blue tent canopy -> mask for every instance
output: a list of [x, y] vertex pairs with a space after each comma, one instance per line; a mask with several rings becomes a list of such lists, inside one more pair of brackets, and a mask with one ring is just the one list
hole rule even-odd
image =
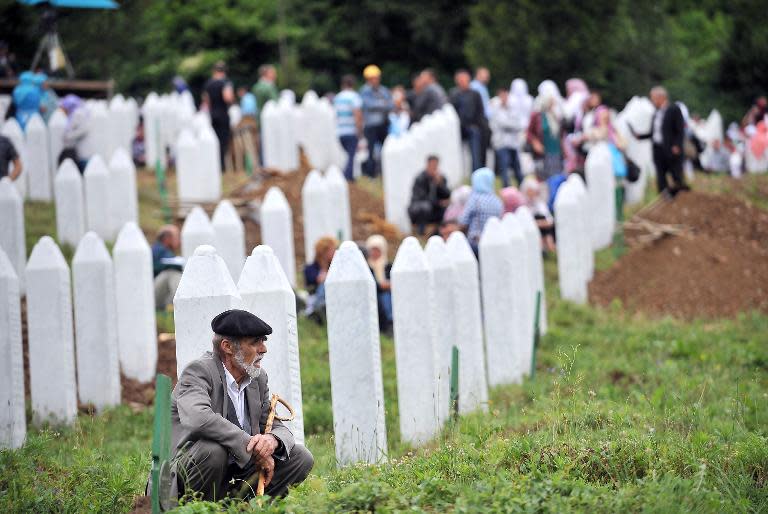
[[116, 9], [120, 6], [115, 1], [111, 0], [18, 0], [20, 3], [28, 5], [48, 4], [53, 7], [68, 8], [81, 8], [104, 9]]

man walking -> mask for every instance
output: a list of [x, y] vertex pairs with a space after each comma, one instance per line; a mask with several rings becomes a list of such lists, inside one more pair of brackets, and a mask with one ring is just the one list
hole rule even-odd
[[411, 105], [411, 124], [419, 121], [425, 116], [441, 108], [446, 102], [447, 97], [445, 91], [437, 81], [434, 71], [428, 68], [420, 72], [413, 80], [413, 88], [409, 102]]
[[199, 492], [204, 500], [217, 501], [227, 496], [247, 496], [253, 493], [244, 483], [256, 484], [260, 472], [265, 471], [266, 494], [270, 496], [286, 496], [289, 486], [302, 482], [313, 468], [313, 456], [303, 445], [296, 445], [289, 429], [275, 418], [270, 434], [264, 434], [270, 402], [267, 374], [260, 368], [260, 362], [267, 350], [266, 341], [273, 328], [250, 312], [234, 309], [218, 314], [211, 322], [213, 333], [212, 350], [189, 364], [182, 373], [172, 395], [172, 424], [175, 455], [171, 471], [170, 497], [179, 496], [187, 492]]
[[229, 106], [235, 101], [234, 90], [231, 82], [227, 79], [226, 70], [226, 66], [223, 61], [219, 61], [214, 65], [212, 76], [206, 83], [204, 87], [203, 100], [208, 106], [211, 119], [211, 124], [219, 142], [221, 170], [223, 172], [225, 168], [225, 158], [228, 148], [230, 137], [230, 121], [228, 111]]
[[381, 148], [388, 133], [389, 113], [394, 109], [394, 103], [389, 90], [381, 84], [381, 71], [378, 66], [371, 64], [364, 69], [363, 74], [366, 84], [360, 89], [360, 96], [362, 100], [362, 111], [364, 128], [363, 132], [368, 144], [369, 156], [363, 167], [363, 173], [372, 178], [378, 177], [379, 167], [379, 157]]
[[[681, 111], [677, 104], [670, 102], [665, 87], [657, 86], [651, 89], [650, 96], [651, 101], [656, 108], [652, 121], [651, 131], [644, 134], [637, 134], [632, 126], [629, 127], [634, 136], [639, 139], [652, 139], [653, 147], [653, 158], [656, 169], [658, 192], [668, 198], [674, 197], [679, 191], [689, 189], [684, 180], [683, 169], [684, 156], [683, 151], [683, 145], [685, 134], [685, 122]], [[667, 174], [672, 174], [672, 185], [669, 184]]]
[[488, 88], [488, 84], [490, 80], [490, 71], [485, 67], [480, 67], [476, 69], [475, 78], [471, 81], [470, 86], [471, 88], [479, 93], [482, 99], [486, 118], [491, 118], [490, 97]]
[[345, 179], [350, 182], [354, 181], [353, 170], [355, 154], [363, 123], [363, 117], [361, 113], [362, 101], [360, 95], [354, 90], [355, 80], [352, 75], [345, 75], [341, 82], [341, 90], [334, 98], [334, 107], [336, 112], [337, 126], [337, 135], [341, 144], [347, 155], [347, 161], [344, 172]]
[[480, 94], [470, 88], [470, 75], [468, 71], [463, 69], [457, 71], [454, 77], [456, 86], [451, 93], [451, 102], [456, 110], [460, 121], [462, 140], [467, 142], [469, 146], [472, 160], [472, 171], [484, 167], [488, 140], [488, 124]]

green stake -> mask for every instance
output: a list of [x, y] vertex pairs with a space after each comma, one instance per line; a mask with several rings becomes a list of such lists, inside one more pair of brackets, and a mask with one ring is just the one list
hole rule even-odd
[[170, 407], [171, 397], [171, 381], [169, 377], [159, 373], [156, 378], [155, 409], [152, 450], [151, 489], [151, 502], [153, 514], [157, 514], [163, 511], [161, 500], [168, 500], [160, 497], [160, 489], [168, 490], [161, 487], [161, 480], [166, 481], [170, 479], [169, 475], [171, 436], [171, 411]]
[[616, 215], [617, 225], [614, 235], [613, 248], [614, 246], [614, 256], [617, 258], [621, 257], [625, 251], [625, 244], [623, 226], [624, 217], [623, 212], [625, 190], [623, 185], [619, 185], [615, 189]]
[[458, 418], [459, 385], [459, 349], [453, 345], [452, 350], [451, 364], [450, 381], [450, 403], [449, 410], [454, 419]]
[[533, 348], [531, 362], [531, 367], [530, 376], [532, 380], [535, 378], [536, 362], [536, 354], [540, 336], [540, 327], [539, 323], [541, 303], [541, 291], [536, 291], [535, 308], [534, 326], [533, 337]]
[[165, 223], [171, 223], [172, 219], [170, 209], [168, 203], [168, 196], [166, 184], [166, 177], [165, 170], [162, 163], [162, 159], [161, 150], [164, 154], [164, 148], [161, 148], [160, 133], [160, 125], [159, 120], [156, 120], [157, 148], [158, 153], [155, 165], [156, 178], [161, 202], [161, 207], [162, 213]]

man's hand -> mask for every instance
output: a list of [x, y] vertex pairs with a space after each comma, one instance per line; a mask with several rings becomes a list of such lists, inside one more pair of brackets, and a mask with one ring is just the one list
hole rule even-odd
[[672, 154], [674, 155], [678, 155], [680, 154], [680, 150], [679, 146], [675, 145], [674, 144], [671, 148]]
[[262, 461], [261, 465], [261, 469], [265, 472], [265, 480], [264, 487], [268, 486], [273, 478], [275, 465], [274, 460], [271, 456]]
[[278, 446], [278, 442], [276, 437], [270, 434], [256, 434], [251, 437], [246, 449], [250, 453], [259, 461], [263, 464], [267, 459], [272, 460], [271, 457]]

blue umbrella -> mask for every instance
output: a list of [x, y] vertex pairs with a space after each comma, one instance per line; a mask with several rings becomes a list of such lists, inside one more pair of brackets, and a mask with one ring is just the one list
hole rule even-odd
[[111, 0], [18, 0], [20, 3], [28, 5], [48, 4], [53, 7], [68, 8], [82, 8], [105, 9], [116, 9], [120, 6], [115, 1]]

